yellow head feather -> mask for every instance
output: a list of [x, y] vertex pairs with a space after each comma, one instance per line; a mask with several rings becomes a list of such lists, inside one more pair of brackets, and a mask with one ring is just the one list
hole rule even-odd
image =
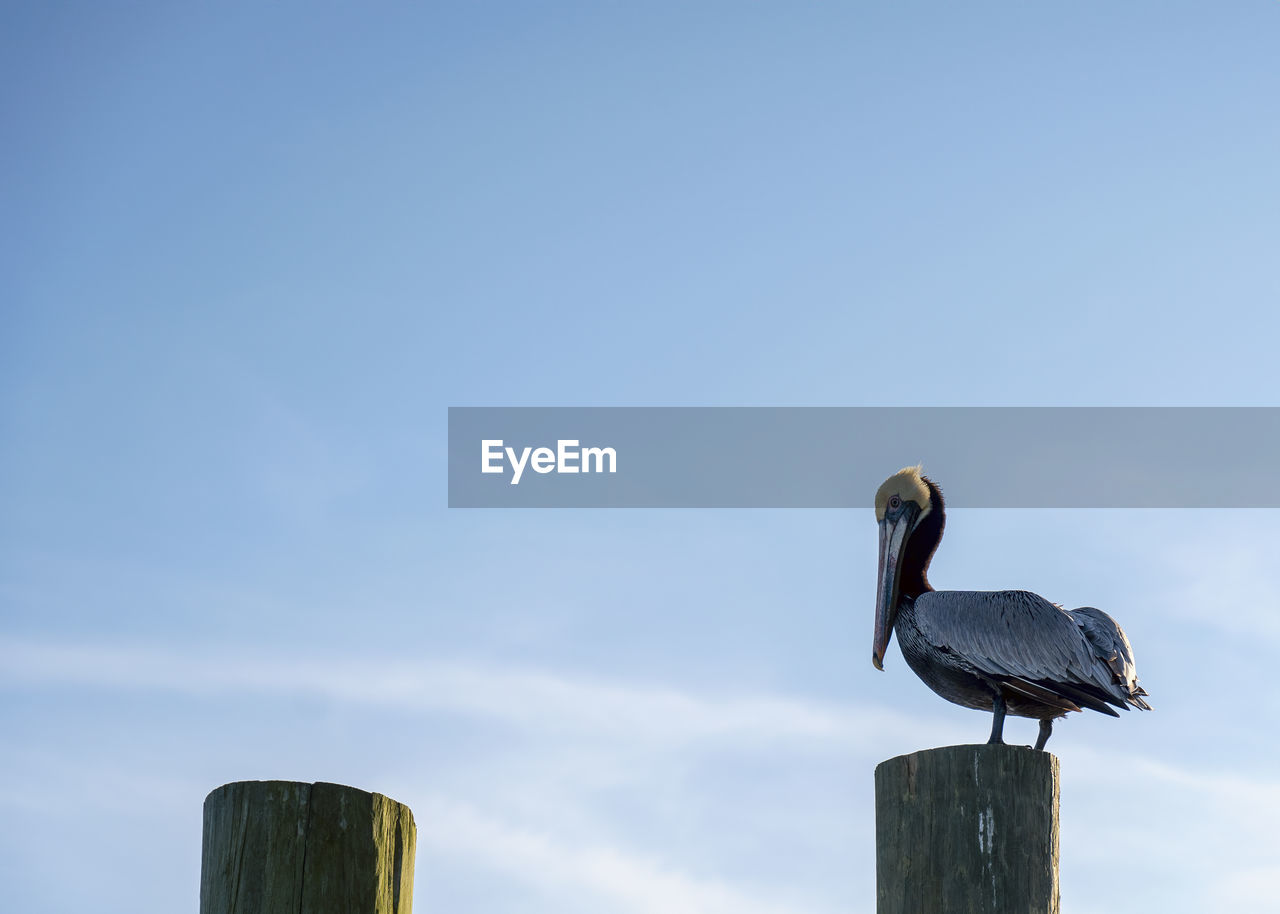
[[904, 501], [913, 501], [921, 507], [921, 519], [931, 510], [931, 501], [928, 487], [921, 476], [921, 466], [906, 467], [889, 477], [878, 489], [875, 500], [876, 521], [884, 520], [889, 499], [896, 494]]

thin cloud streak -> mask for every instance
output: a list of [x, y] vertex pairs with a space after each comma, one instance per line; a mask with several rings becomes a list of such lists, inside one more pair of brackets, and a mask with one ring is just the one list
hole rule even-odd
[[560, 676], [545, 672], [442, 661], [416, 663], [369, 661], [358, 662], [218, 656], [148, 648], [85, 645], [68, 646], [0, 639], [0, 683], [30, 687], [82, 686], [192, 694], [311, 696], [330, 700], [431, 712], [474, 714], [517, 726], [591, 731], [657, 741], [726, 737], [740, 739], [788, 737], [842, 747], [865, 742], [869, 733], [885, 739], [907, 737], [919, 724], [894, 711], [873, 707], [842, 707], [776, 696], [699, 696], [675, 689]]
[[584, 891], [597, 896], [608, 910], [630, 911], [639, 914], [805, 914], [806, 908], [762, 898], [756, 892], [718, 880], [692, 876], [657, 858], [629, 852], [604, 844], [568, 844], [546, 832], [517, 826], [486, 814], [473, 807], [440, 798], [430, 798], [419, 818], [419, 847], [441, 855], [459, 854], [524, 882], [563, 892], [572, 890], [575, 896]]
[[[469, 713], [546, 730], [548, 723], [565, 728], [685, 740], [702, 736], [797, 737], [844, 746], [847, 739], [863, 745], [871, 733], [880, 741], [918, 735], [923, 721], [898, 711], [870, 705], [839, 705], [772, 695], [728, 696], [699, 694], [667, 688], [459, 662], [341, 661], [240, 657], [168, 649], [106, 645], [64, 645], [0, 638], [0, 686], [56, 688], [82, 686], [204, 695], [310, 696], [339, 701], [429, 712]], [[1112, 780], [1122, 773], [1212, 795], [1214, 799], [1280, 805], [1280, 782], [1181, 767], [1162, 759], [1106, 751], [1071, 742], [1061, 748], [1069, 751], [1074, 775], [1092, 780]], [[965, 737], [973, 728], [955, 732], [943, 722], [928, 722], [935, 735]]]
[[[1261, 899], [1274, 900], [1274, 882], [1267, 881], [1280, 854], [1280, 843], [1272, 825], [1280, 815], [1280, 780], [1245, 776], [1225, 770], [1195, 769], [1140, 755], [1112, 753], [1072, 746], [1070, 776], [1075, 785], [1090, 787], [1072, 802], [1072, 829], [1086, 827], [1093, 839], [1071, 845], [1082, 859], [1113, 860], [1117, 848], [1140, 849], [1150, 878], [1183, 876], [1196, 872], [1206, 906], [1218, 908], [1226, 898], [1236, 899], [1241, 910], [1259, 910]], [[1090, 810], [1098, 790], [1125, 800], [1129, 815], [1109, 815], [1105, 809]], [[1096, 841], [1098, 822], [1107, 822], [1105, 843]]]

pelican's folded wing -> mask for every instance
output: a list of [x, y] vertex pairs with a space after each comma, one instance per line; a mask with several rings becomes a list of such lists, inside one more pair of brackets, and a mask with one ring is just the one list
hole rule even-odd
[[1112, 672], [1096, 654], [1079, 623], [1063, 609], [1035, 594], [1023, 591], [974, 592], [970, 591], [938, 591], [921, 594], [915, 601], [915, 620], [921, 632], [937, 649], [952, 654], [960, 664], [975, 672], [997, 679], [1013, 678], [1022, 680], [1107, 713], [1112, 713], [1102, 701], [1123, 707], [1129, 697], [1113, 681]]

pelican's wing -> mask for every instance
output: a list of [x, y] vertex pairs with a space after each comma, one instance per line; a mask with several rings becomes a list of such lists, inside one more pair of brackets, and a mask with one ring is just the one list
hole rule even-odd
[[1121, 688], [1132, 703], [1145, 710], [1152, 709], [1143, 698], [1148, 693], [1138, 685], [1133, 649], [1124, 631], [1114, 619], [1104, 612], [1094, 607], [1081, 607], [1068, 612], [1084, 634], [1096, 657], [1106, 665], [1111, 674], [1113, 683]]
[[1092, 645], [1074, 617], [1038, 595], [1023, 591], [975, 592], [945, 591], [922, 593], [915, 601], [915, 620], [922, 634], [941, 652], [951, 655], [959, 666], [989, 678], [1003, 681], [1020, 691], [1045, 690], [1071, 702], [1114, 715], [1107, 704], [1125, 708], [1130, 696], [1115, 683], [1110, 669], [1096, 654]]

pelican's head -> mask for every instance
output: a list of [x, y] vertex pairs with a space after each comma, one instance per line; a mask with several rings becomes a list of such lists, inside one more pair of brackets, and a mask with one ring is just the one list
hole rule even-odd
[[879, 529], [879, 563], [872, 664], [878, 669], [883, 670], [883, 659], [892, 631], [897, 612], [901, 574], [900, 561], [904, 546], [911, 533], [933, 508], [928, 481], [921, 474], [921, 467], [906, 467], [891, 476], [879, 487], [875, 499], [875, 508]]

